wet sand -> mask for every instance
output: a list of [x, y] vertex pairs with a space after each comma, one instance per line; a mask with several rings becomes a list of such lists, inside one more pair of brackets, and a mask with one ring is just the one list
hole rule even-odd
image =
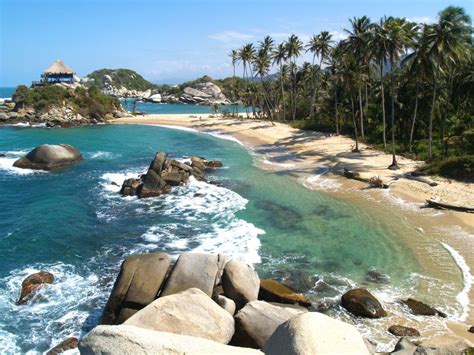
[[[444, 243], [456, 251], [465, 263], [463, 276], [472, 278], [469, 269], [474, 270], [474, 214], [452, 211], [438, 211], [430, 208], [422, 209], [426, 199], [434, 197], [446, 202], [468, 206], [474, 204], [474, 185], [436, 177], [431, 178], [439, 184], [435, 188], [423, 183], [403, 178], [404, 174], [413, 171], [422, 163], [397, 156], [400, 169], [393, 172], [386, 167], [391, 163], [391, 156], [363, 144], [359, 145], [361, 153], [351, 153], [355, 143], [351, 138], [340, 136], [328, 136], [315, 132], [298, 130], [280, 123], [272, 124], [266, 121], [216, 117], [201, 115], [178, 114], [176, 115], [149, 115], [138, 117], [127, 117], [114, 120], [113, 123], [128, 124], [145, 124], [186, 127], [202, 132], [231, 136], [237, 139], [260, 157], [259, 166], [264, 169], [275, 170], [283, 170], [308, 188], [323, 191], [337, 198], [360, 205], [361, 208], [372, 208], [395, 209], [404, 221], [421, 233], [434, 236], [438, 242]], [[439, 344], [451, 341], [454, 334], [474, 344], [474, 334], [467, 332], [468, 325], [474, 325], [474, 312], [472, 302], [474, 298], [474, 289], [470, 288], [466, 294], [469, 310], [462, 322], [448, 322], [448, 328], [452, 331], [440, 336], [436, 336], [431, 340]], [[367, 183], [346, 179], [341, 175], [344, 168], [379, 177], [385, 182], [390, 182], [390, 189], [367, 189]], [[423, 245], [415, 245], [414, 252], [431, 276], [445, 279], [450, 276], [440, 270], [439, 261], [429, 257], [423, 249]], [[415, 240], [406, 242], [416, 244]], [[472, 279], [463, 282], [471, 283]]]

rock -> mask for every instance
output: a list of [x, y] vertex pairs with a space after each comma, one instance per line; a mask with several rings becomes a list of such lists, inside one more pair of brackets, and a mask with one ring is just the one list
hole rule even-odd
[[50, 170], [62, 167], [79, 161], [83, 159], [82, 155], [77, 149], [70, 145], [65, 144], [55, 145], [43, 144], [30, 151], [26, 156], [16, 160], [13, 166], [20, 168], [29, 169]]
[[162, 101], [162, 97], [161, 94], [158, 93], [151, 95], [146, 99], [151, 102], [160, 103]]
[[131, 178], [124, 181], [122, 186], [120, 192], [123, 196], [135, 196], [141, 184], [141, 179], [137, 179]]
[[414, 328], [404, 326], [400, 325], [393, 325], [388, 328], [388, 331], [392, 334], [396, 336], [411, 336], [409, 337], [416, 336], [420, 336], [420, 334], [418, 330]]
[[253, 301], [246, 304], [235, 316], [235, 333], [231, 343], [233, 345], [261, 349], [279, 325], [291, 318], [302, 313], [301, 311], [290, 308], [284, 308], [275, 306], [263, 301]]
[[246, 303], [257, 300], [260, 286], [260, 281], [258, 275], [254, 269], [249, 265], [234, 259], [228, 262], [225, 267], [222, 277], [222, 284], [225, 296], [233, 300], [236, 304], [237, 310], [241, 309]]
[[209, 168], [218, 168], [223, 167], [223, 163], [219, 161], [215, 160], [211, 161], [208, 161], [206, 165]]
[[375, 270], [371, 269], [372, 270], [368, 270], [366, 276], [366, 281], [375, 283], [386, 284], [390, 283], [390, 278], [389, 276]]
[[191, 173], [193, 169], [192, 168], [191, 166], [181, 162], [174, 160], [170, 160], [170, 165], [178, 168], [187, 172]]
[[260, 281], [260, 287], [258, 297], [261, 301], [262, 300], [269, 302], [276, 302], [283, 303], [298, 304], [305, 307], [311, 307], [311, 301], [303, 295], [295, 292], [295, 291], [277, 281], [269, 279], [265, 279]]
[[46, 353], [46, 355], [55, 355], [60, 354], [68, 350], [75, 349], [78, 347], [78, 343], [79, 343], [78, 339], [74, 337], [71, 337], [64, 340], [57, 345], [55, 346]]
[[402, 337], [398, 342], [395, 347], [393, 351], [389, 353], [391, 354], [406, 355], [414, 355], [417, 350], [417, 345], [414, 344], [407, 339]]
[[212, 297], [213, 288], [215, 284], [218, 271], [218, 256], [214, 255], [199, 253], [184, 253], [179, 256], [166, 284], [161, 296], [166, 296], [181, 292], [191, 288], [197, 288], [199, 289], [210, 297]]
[[198, 337], [207, 339], [226, 344], [230, 341], [234, 332], [234, 321], [231, 315], [217, 304], [203, 292], [199, 289], [195, 288], [190, 288], [185, 291], [167, 296], [161, 296], [149, 305], [129, 318], [124, 324], [148, 329]]
[[103, 314], [101, 324], [120, 324], [137, 311], [154, 301], [164, 282], [170, 266], [171, 258], [166, 253], [151, 253], [149, 254], [140, 254], [129, 256], [122, 264], [120, 272], [116, 280]]
[[54, 275], [45, 271], [41, 271], [30, 275], [22, 281], [22, 287], [20, 296], [17, 302], [17, 306], [18, 305], [26, 304], [32, 297], [39, 288], [44, 284], [52, 284], [54, 280]]
[[160, 175], [162, 171], [164, 163], [165, 163], [166, 159], [166, 153], [160, 152], [159, 152], [155, 154], [155, 158], [154, 159], [150, 165], [149, 169], [153, 170], [156, 174]]
[[380, 303], [370, 292], [365, 289], [353, 289], [343, 294], [341, 301], [342, 306], [347, 310], [353, 314], [357, 316], [365, 317], [370, 318], [380, 318], [386, 316], [386, 312], [382, 307]]
[[172, 171], [170, 172], [163, 172], [161, 176], [164, 181], [171, 186], [176, 186], [180, 185], [181, 181], [182, 181], [182, 177], [179, 171]]
[[5, 121], [9, 119], [9, 115], [8, 114], [4, 112], [0, 112], [0, 121]]
[[468, 332], [473, 333], [474, 333], [474, 326], [471, 326], [468, 328]]
[[402, 303], [406, 305], [410, 309], [412, 313], [416, 315], [431, 316], [435, 316], [437, 315], [443, 318], [445, 318], [448, 316], [446, 314], [426, 304], [416, 300], [410, 298], [406, 300], [403, 300]]
[[361, 335], [355, 327], [351, 325], [331, 318], [323, 314], [315, 312], [309, 312], [294, 317], [280, 325], [267, 341], [262, 350], [266, 355], [307, 355], [330, 354], [370, 354]]
[[112, 326], [108, 326], [103, 325], [95, 328], [80, 341], [79, 348], [81, 354], [85, 355], [108, 354], [145, 354], [168, 355], [201, 355], [205, 354], [214, 355], [221, 355], [225, 354], [234, 355], [264, 355], [261, 351], [253, 349], [235, 347], [200, 338], [195, 337], [150, 330], [128, 325]]
[[112, 113], [113, 117], [116, 118], [122, 118], [127, 116], [128, 115], [124, 112], [118, 110], [114, 110]]
[[138, 191], [138, 195], [140, 198], [144, 198], [160, 196], [163, 192], [166, 185], [166, 181], [152, 169], [149, 169], [146, 175], [145, 175], [143, 184]]
[[233, 316], [234, 315], [236, 310], [236, 306], [234, 301], [222, 295], [217, 295], [214, 299], [217, 304], [232, 315]]

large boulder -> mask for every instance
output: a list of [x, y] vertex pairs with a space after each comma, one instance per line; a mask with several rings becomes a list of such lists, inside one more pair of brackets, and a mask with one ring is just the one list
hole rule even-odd
[[352, 289], [344, 294], [341, 299], [341, 303], [343, 307], [354, 315], [369, 318], [380, 318], [386, 316], [386, 312], [380, 303], [370, 292], [365, 289]]
[[237, 309], [244, 307], [246, 303], [257, 300], [260, 286], [260, 281], [258, 275], [254, 269], [249, 265], [234, 259], [226, 263], [222, 277], [222, 284], [225, 296], [233, 300], [236, 304]]
[[46, 355], [54, 355], [61, 354], [69, 350], [76, 349], [78, 346], [79, 340], [75, 337], [71, 337], [62, 341], [47, 352]]
[[102, 325], [95, 328], [80, 341], [79, 348], [81, 354], [85, 355], [108, 354], [139, 354], [143, 355], [147, 354], [166, 355], [201, 355], [205, 354], [214, 355], [220, 355], [225, 354], [234, 355], [264, 355], [261, 351], [253, 349], [235, 347], [200, 338], [189, 336], [155, 331], [128, 325], [112, 326], [106, 326]]
[[143, 184], [137, 189], [140, 198], [153, 197], [160, 196], [163, 192], [164, 188], [166, 187], [166, 183], [158, 173], [151, 169], [150, 168], [144, 178]]
[[214, 288], [218, 274], [219, 268], [219, 256], [215, 255], [200, 253], [185, 253], [180, 255], [169, 277], [161, 296], [166, 296], [181, 292], [191, 288], [197, 288], [210, 297], [212, 297], [213, 288]]
[[54, 275], [45, 271], [41, 271], [30, 275], [22, 281], [22, 287], [20, 296], [17, 302], [18, 305], [26, 304], [43, 284], [52, 284], [54, 280]]
[[402, 303], [408, 307], [411, 311], [412, 313], [416, 315], [431, 316], [435, 316], [437, 315], [444, 318], [446, 317], [446, 314], [422, 302], [410, 298], [406, 300], [403, 300]]
[[101, 324], [120, 324], [138, 311], [154, 301], [164, 282], [169, 270], [171, 262], [170, 256], [164, 253], [151, 253], [149, 254], [140, 254], [129, 256], [122, 264], [121, 269], [102, 316]]
[[35, 148], [26, 155], [26, 156], [19, 159], [14, 162], [14, 167], [27, 169], [46, 170], [51, 170], [63, 167], [67, 165], [81, 161], [83, 158], [81, 154], [77, 149], [70, 145], [64, 144], [55, 145], [43, 144]]
[[359, 354], [357, 355], [370, 354], [361, 335], [355, 327], [351, 325], [331, 318], [323, 314], [315, 312], [309, 312], [294, 317], [280, 325], [267, 341], [262, 350], [268, 355], [307, 355], [330, 354]]
[[263, 301], [251, 301], [235, 315], [235, 333], [231, 343], [234, 345], [261, 349], [266, 342], [280, 324], [297, 315], [302, 314], [302, 311], [291, 308], [285, 308], [272, 305]]
[[226, 344], [230, 341], [234, 333], [234, 320], [232, 316], [218, 305], [206, 294], [199, 289], [195, 288], [190, 288], [188, 290], [168, 296], [161, 297], [157, 299], [149, 305], [129, 318], [124, 324], [148, 329], [204, 338], [221, 343]]
[[260, 280], [260, 286], [258, 298], [265, 301], [269, 302], [273, 302], [294, 304], [298, 304], [305, 307], [311, 307], [311, 302], [308, 298], [301, 294], [296, 292], [290, 288], [282, 284], [275, 280], [268, 279]]
[[409, 327], [400, 325], [393, 325], [388, 328], [388, 331], [392, 334], [396, 336], [411, 336], [409, 337], [416, 336], [420, 336], [420, 334], [418, 330], [414, 328]]
[[214, 298], [213, 298], [216, 303], [221, 307], [228, 312], [233, 316], [235, 313], [236, 308], [235, 303], [234, 301], [222, 295], [218, 295]]

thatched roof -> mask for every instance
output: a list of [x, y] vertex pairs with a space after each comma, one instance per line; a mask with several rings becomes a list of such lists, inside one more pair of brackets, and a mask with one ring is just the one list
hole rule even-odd
[[49, 68], [45, 69], [43, 73], [48, 75], [49, 74], [69, 74], [73, 75], [76, 73], [70, 67], [65, 64], [60, 60], [56, 60]]

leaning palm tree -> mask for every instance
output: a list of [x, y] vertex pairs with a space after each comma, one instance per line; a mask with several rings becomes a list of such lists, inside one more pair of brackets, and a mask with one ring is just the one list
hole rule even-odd
[[318, 74], [314, 76], [313, 88], [313, 92], [310, 107], [310, 118], [314, 118], [314, 108], [318, 90], [320, 85], [320, 75], [322, 67], [323, 62], [327, 61], [331, 50], [332, 39], [332, 35], [327, 31], [322, 31], [320, 34], [312, 36], [309, 41], [305, 48], [307, 52], [311, 52], [313, 55], [312, 63], [314, 67], [316, 55], [319, 57], [319, 66], [320, 70], [316, 72]]
[[463, 8], [450, 6], [439, 13], [439, 19], [437, 23], [432, 26], [428, 38], [432, 43], [430, 53], [435, 64], [435, 68], [433, 78], [433, 84], [432, 99], [429, 123], [429, 160], [432, 160], [432, 137], [434, 113], [436, 101], [437, 90], [441, 72], [443, 68], [459, 62], [466, 54], [467, 45], [471, 40], [472, 29], [470, 17], [466, 14]]
[[287, 59], [287, 49], [285, 43], [281, 43], [272, 51], [272, 56], [273, 64], [279, 65], [280, 78], [281, 100], [282, 104], [283, 120], [286, 120], [286, 113], [284, 89], [284, 72], [283, 67]]
[[297, 36], [293, 34], [289, 38], [286, 44], [287, 50], [287, 56], [290, 61], [291, 88], [291, 92], [290, 99], [291, 103], [292, 119], [295, 120], [296, 118], [296, 59], [300, 54], [303, 48], [303, 44], [301, 40]]
[[231, 57], [233, 69], [233, 87], [232, 91], [233, 111], [233, 116], [237, 113], [236, 94], [237, 89], [236, 86], [236, 67], [239, 61], [240, 61], [239, 56], [239, 51], [237, 50], [232, 50], [229, 54], [230, 58]]
[[268, 74], [271, 64], [271, 60], [268, 52], [265, 46], [262, 46], [257, 52], [256, 56], [254, 58], [253, 65], [256, 76], [257, 75], [260, 77], [261, 85], [263, 92], [263, 98], [264, 106], [266, 106], [266, 110], [273, 125], [273, 109], [266, 87], [265, 78]]
[[[249, 43], [245, 45], [239, 50], [239, 58], [243, 65], [243, 78], [245, 82], [245, 88], [248, 92], [249, 88], [248, 82], [249, 74], [247, 71], [248, 68], [250, 72], [250, 76], [253, 76], [252, 71], [251, 64], [255, 55], [255, 49], [252, 43]], [[246, 107], [246, 113], [248, 119], [249, 117], [249, 113], [247, 108]]]

